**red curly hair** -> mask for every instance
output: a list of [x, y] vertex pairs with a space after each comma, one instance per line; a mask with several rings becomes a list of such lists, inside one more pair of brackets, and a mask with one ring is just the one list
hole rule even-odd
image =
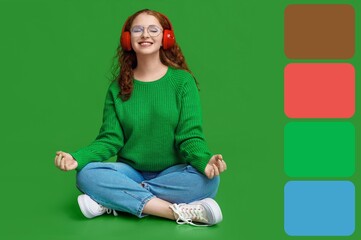
[[[118, 97], [120, 97], [123, 101], [127, 101], [131, 96], [133, 89], [133, 71], [137, 65], [137, 61], [136, 54], [134, 50], [128, 51], [123, 51], [120, 43], [117, 49], [115, 58], [116, 62], [113, 68], [113, 80], [117, 80], [120, 90]], [[183, 54], [178, 44], [175, 42], [173, 46], [165, 51], [161, 46], [160, 51], [160, 59], [163, 64], [177, 69], [182, 69], [187, 71], [193, 75], [188, 67]], [[142, 13], [146, 13], [153, 16], [158, 20], [161, 25], [163, 29], [171, 29], [171, 26], [166, 17], [162, 14], [153, 10], [144, 9], [135, 13], [127, 19], [124, 25], [124, 31], [129, 31], [133, 21], [138, 15]], [[197, 85], [198, 87], [198, 81], [194, 78]]]

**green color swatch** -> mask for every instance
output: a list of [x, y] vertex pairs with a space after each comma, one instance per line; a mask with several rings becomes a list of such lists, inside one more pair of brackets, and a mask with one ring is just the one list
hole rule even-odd
[[355, 170], [355, 130], [353, 125], [348, 122], [293, 122], [286, 125], [284, 132], [284, 161], [286, 174], [291, 177], [348, 177], [352, 176]]

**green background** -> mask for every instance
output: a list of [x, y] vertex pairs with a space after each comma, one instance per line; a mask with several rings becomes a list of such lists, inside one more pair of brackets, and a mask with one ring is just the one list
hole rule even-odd
[[[304, 179], [287, 177], [284, 171], [283, 156], [283, 132], [285, 124], [296, 120], [288, 119], [283, 112], [283, 68], [292, 61], [285, 57], [283, 49], [283, 15], [285, 7], [296, 2], [292, 0], [262, 0], [254, 1], [224, 0], [220, 1], [190, 0], [136, 0], [132, 1], [114, 0], [28, 0], [0, 0], [0, 47], [1, 157], [0, 192], [1, 214], [0, 239], [223, 239], [329, 239], [329, 237], [288, 237], [283, 230], [283, 188], [287, 181]], [[76, 202], [78, 191], [75, 187], [75, 172], [62, 172], [55, 168], [53, 162], [55, 151], [62, 150], [69, 152], [88, 144], [96, 137], [101, 123], [103, 103], [110, 76], [110, 69], [122, 26], [128, 16], [143, 8], [155, 9], [167, 15], [172, 21], [176, 36], [191, 69], [200, 82], [205, 134], [211, 149], [214, 153], [222, 153], [228, 164], [228, 170], [222, 176], [220, 189], [216, 199], [223, 209], [224, 222], [211, 228], [201, 228], [179, 225], [171, 221], [150, 217], [141, 220], [130, 216], [118, 218], [106, 215], [89, 221], [82, 216]], [[300, 0], [296, 3], [349, 3], [354, 6], [356, 14], [356, 44], [359, 39], [361, 1]], [[353, 181], [356, 188], [356, 199], [360, 199], [360, 155], [356, 149], [356, 171], [352, 177], [339, 179]], [[354, 58], [346, 60], [315, 60], [302, 62], [349, 62], [355, 66], [357, 75], [361, 49], [357, 44]], [[359, 128], [360, 115], [357, 107], [353, 118], [337, 120], [353, 122], [356, 130], [356, 145], [361, 138]], [[361, 207], [358, 200], [356, 208], [356, 226], [360, 221]], [[361, 239], [360, 229], [356, 228], [354, 236], [337, 239]], [[356, 84], [356, 93], [360, 92], [360, 85]], [[357, 96], [356, 107], [361, 102]]]

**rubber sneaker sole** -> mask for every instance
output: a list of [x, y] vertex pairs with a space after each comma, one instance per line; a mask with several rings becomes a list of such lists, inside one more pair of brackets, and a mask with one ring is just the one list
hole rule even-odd
[[203, 206], [206, 210], [209, 215], [206, 216], [210, 219], [208, 219], [208, 225], [214, 225], [222, 221], [223, 219], [222, 213], [220, 208], [217, 202], [211, 198], [205, 198], [207, 199], [203, 199], [203, 200], [190, 203], [191, 204], [199, 204]]
[[95, 216], [91, 213], [87, 207], [86, 201], [86, 197], [89, 197], [85, 195], [79, 195], [77, 199], [80, 209], [82, 213], [85, 217], [90, 219], [95, 217], [97, 216]]

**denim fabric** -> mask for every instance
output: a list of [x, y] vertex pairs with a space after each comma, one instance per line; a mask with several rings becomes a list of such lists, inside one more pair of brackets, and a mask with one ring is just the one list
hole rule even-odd
[[182, 164], [173, 166], [160, 172], [146, 172], [138, 171], [126, 164], [119, 162], [112, 163], [106, 162], [94, 162], [86, 165], [82, 170], [77, 173], [77, 186], [80, 191], [88, 195], [96, 202], [108, 208], [123, 212], [127, 212], [140, 217], [146, 216], [142, 212], [145, 204], [155, 196], [171, 203], [188, 203], [209, 197], [214, 198], [217, 192], [220, 180], [219, 176], [209, 179], [190, 165]]

